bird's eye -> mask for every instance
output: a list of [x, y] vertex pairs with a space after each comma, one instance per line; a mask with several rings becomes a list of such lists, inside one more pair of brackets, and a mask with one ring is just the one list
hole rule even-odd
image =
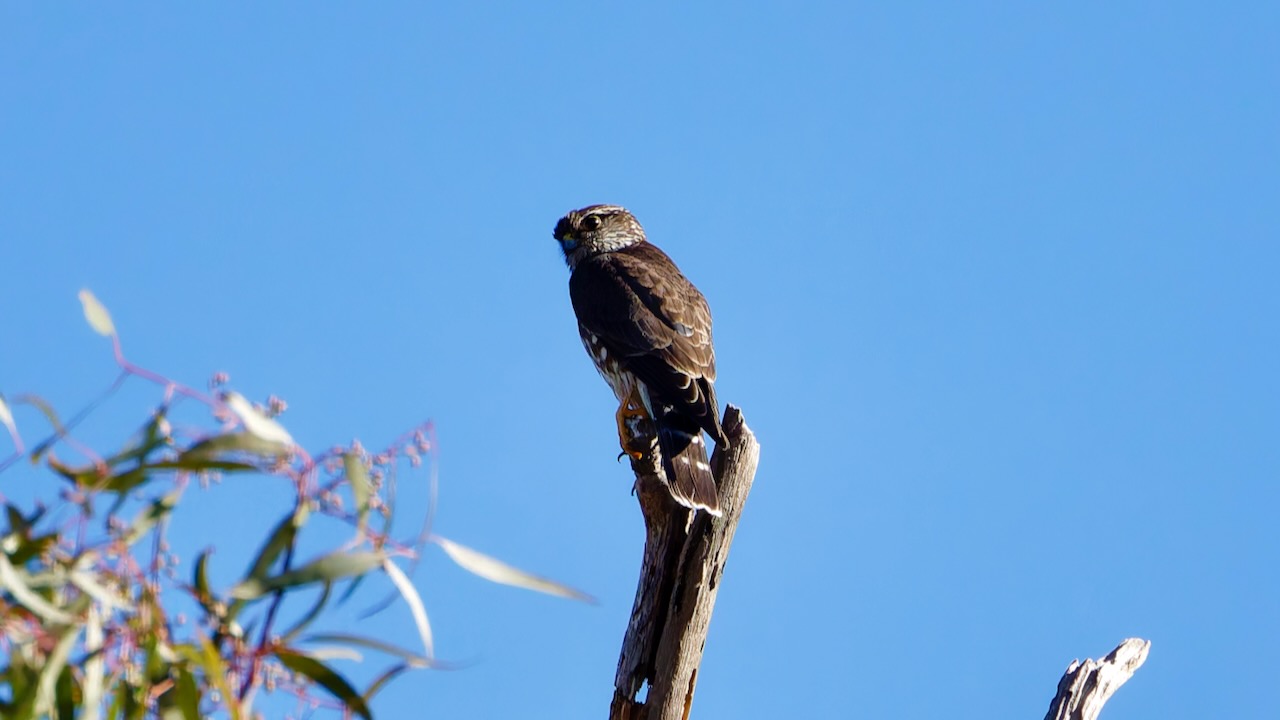
[[582, 225], [585, 230], [592, 231], [598, 230], [601, 226], [601, 218], [597, 215], [588, 215], [583, 220]]

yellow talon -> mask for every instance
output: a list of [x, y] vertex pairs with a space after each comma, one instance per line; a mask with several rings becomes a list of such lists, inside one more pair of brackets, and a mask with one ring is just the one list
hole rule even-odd
[[633, 387], [630, 393], [619, 405], [616, 415], [616, 419], [620, 445], [623, 452], [619, 456], [619, 460], [624, 454], [638, 460], [644, 456], [644, 450], [634, 449], [630, 421], [649, 418], [648, 414], [638, 395], [638, 389]]

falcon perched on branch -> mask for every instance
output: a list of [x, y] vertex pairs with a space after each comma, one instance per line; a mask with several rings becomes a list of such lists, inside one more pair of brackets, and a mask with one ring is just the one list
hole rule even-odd
[[648, 242], [641, 226], [628, 210], [615, 205], [595, 205], [570, 212], [558, 221], [554, 231], [571, 272], [569, 292], [584, 346], [618, 399], [617, 423], [622, 450], [639, 459], [644, 451], [633, 449], [627, 420], [646, 416], [654, 423], [669, 491], [679, 504], [720, 515], [718, 496], [702, 434], [704, 430], [722, 447], [726, 442], [713, 385], [716, 376], [710, 312], [704, 297], [661, 250]]

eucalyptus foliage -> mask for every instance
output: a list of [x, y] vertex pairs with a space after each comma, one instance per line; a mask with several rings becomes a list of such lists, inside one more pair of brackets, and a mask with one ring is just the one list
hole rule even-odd
[[[434, 499], [434, 445], [430, 423], [415, 428], [380, 453], [367, 453], [359, 443], [313, 455], [300, 448], [276, 418], [284, 404], [274, 399], [261, 407], [224, 388], [225, 378], [216, 378], [208, 395], [128, 362], [107, 309], [87, 289], [79, 294], [88, 325], [111, 340], [120, 375], [107, 394], [134, 376], [163, 389], [159, 404], [125, 446], [105, 455], [76, 441], [75, 428], [96, 403], [64, 423], [51, 406], [33, 394], [0, 399], [0, 424], [12, 440], [15, 452], [0, 461], [0, 491], [7, 471], [23, 460], [41, 468], [58, 488], [57, 501], [24, 507], [6, 500], [0, 552], [0, 713], [4, 718], [115, 719], [153, 717], [194, 720], [212, 715], [236, 719], [261, 716], [254, 703], [263, 692], [290, 692], [306, 707], [330, 707], [348, 716], [371, 717], [370, 701], [386, 684], [409, 670], [437, 667], [426, 610], [409, 577], [424, 544], [436, 544], [460, 566], [490, 580], [581, 600], [591, 598], [564, 585], [524, 572], [430, 532], [431, 507], [422, 528], [408, 541], [391, 536], [397, 467], [426, 465]], [[211, 551], [200, 552], [187, 575], [179, 573], [166, 537], [182, 519], [174, 510], [197, 494], [218, 491], [216, 479], [237, 475], [261, 475], [292, 486], [295, 498], [272, 527], [262, 528], [259, 549], [237, 583], [220, 588], [210, 581]], [[376, 637], [317, 631], [318, 624], [356, 585], [369, 580], [384, 583], [410, 610], [418, 635], [411, 649]], [[345, 522], [351, 534], [319, 556], [300, 557], [299, 538], [317, 516]], [[49, 436], [27, 450], [11, 409], [19, 404], [37, 408], [49, 426]], [[383, 663], [373, 680], [358, 688], [332, 666], [331, 657], [363, 658], [371, 654]], [[169, 417], [179, 402], [207, 407], [208, 426], [175, 432]]]

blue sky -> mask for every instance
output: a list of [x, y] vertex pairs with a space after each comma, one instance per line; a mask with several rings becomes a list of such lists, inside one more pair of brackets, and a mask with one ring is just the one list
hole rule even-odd
[[[303, 445], [384, 444], [426, 417], [436, 421], [441, 446], [439, 533], [597, 595], [594, 607], [483, 583], [432, 554], [415, 577], [437, 631], [437, 654], [466, 668], [402, 678], [374, 704], [379, 717], [599, 717], [606, 709], [640, 558], [642, 526], [614, 435], [612, 396], [579, 346], [552, 226], [565, 210], [601, 201], [627, 205], [708, 297], [715, 315], [721, 400], [740, 405], [763, 445], [762, 464], [727, 568], [699, 682], [695, 717], [1011, 717], [1040, 717], [1070, 659], [1103, 654], [1128, 635], [1153, 640], [1150, 660], [1108, 705], [1104, 718], [1260, 717], [1272, 712], [1279, 643], [1280, 297], [1280, 10], [1272, 3], [949, 4], [479, 4], [5, 5], [0, 13], [0, 391], [38, 393], [70, 413], [113, 379], [109, 346], [83, 323], [75, 293], [89, 286], [111, 310], [131, 360], [196, 386], [220, 370], [249, 398], [278, 394], [291, 406], [281, 420]], [[216, 546], [229, 583], [257, 542], [236, 528], [265, 525], [286, 511], [288, 492], [230, 483], [199, 497], [202, 518], [184, 543]], [[84, 427], [89, 440], [121, 441], [157, 395], [133, 384]], [[401, 637], [409, 619], [394, 610], [367, 622], [369, 632]], [[50, 478], [24, 469], [0, 478], [6, 495]], [[18, 409], [19, 426], [39, 427], [38, 415]]]

